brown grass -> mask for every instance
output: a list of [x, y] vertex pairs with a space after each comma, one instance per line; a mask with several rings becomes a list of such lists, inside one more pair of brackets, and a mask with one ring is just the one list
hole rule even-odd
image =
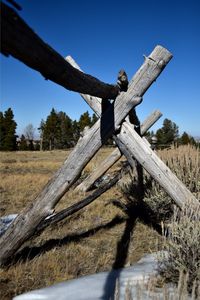
[[[53, 284], [65, 280], [92, 273], [109, 270], [114, 266], [121, 266], [125, 264], [133, 264], [145, 253], [157, 250], [160, 238], [156, 231], [136, 220], [130, 221], [124, 211], [115, 205], [116, 201], [125, 202], [120, 187], [114, 187], [107, 192], [94, 202], [80, 212], [68, 218], [52, 228], [48, 228], [38, 237], [26, 243], [26, 250], [32, 248], [28, 256], [24, 255], [21, 261], [7, 269], [0, 269], [0, 299], [10, 299], [14, 296], [23, 292]], [[69, 151], [52, 151], [50, 152], [30, 152], [0, 153], [0, 177], [1, 215], [20, 212], [29, 202], [33, 201], [35, 197], [55, 171], [60, 167]], [[190, 147], [184, 147], [182, 151], [178, 149], [168, 150], [158, 154], [168, 161], [169, 166], [177, 165], [178, 169], [177, 176], [183, 180], [190, 174], [185, 183], [192, 188], [195, 194], [199, 194], [200, 180], [196, 181], [199, 168], [198, 151]], [[83, 198], [83, 194], [70, 190], [63, 198], [56, 207], [57, 211]], [[85, 175], [101, 162], [113, 149], [103, 148], [86, 167], [83, 173]], [[120, 161], [112, 170], [120, 168]], [[191, 158], [187, 161], [188, 153]]]

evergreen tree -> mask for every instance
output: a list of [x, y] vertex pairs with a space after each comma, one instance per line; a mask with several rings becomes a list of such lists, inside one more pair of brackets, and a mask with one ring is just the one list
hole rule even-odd
[[20, 139], [19, 150], [24, 151], [28, 150], [27, 142], [25, 136], [22, 134]]
[[73, 124], [71, 119], [62, 111], [58, 113], [59, 125], [59, 134], [56, 147], [61, 149], [71, 147], [73, 144]]
[[156, 135], [156, 136], [158, 140], [158, 145], [167, 145], [165, 146], [172, 144], [172, 143], [177, 141], [178, 135], [178, 127], [175, 123], [168, 119], [165, 119], [163, 123], [163, 124], [162, 128], [157, 130]]
[[16, 129], [17, 125], [15, 121], [14, 120], [14, 116], [13, 112], [11, 108], [7, 108], [9, 109], [4, 113], [4, 115], [3, 119], [1, 114], [1, 123], [3, 120], [3, 126], [2, 128], [4, 133], [3, 134], [3, 139], [2, 150], [8, 151], [12, 151], [16, 150], [17, 146], [16, 145]]
[[87, 126], [91, 127], [92, 123], [90, 116], [87, 110], [86, 112], [81, 115], [78, 123], [79, 125], [79, 126], [80, 131], [84, 131], [82, 130]]
[[5, 135], [6, 135], [4, 120], [4, 116], [2, 112], [0, 112], [0, 150], [4, 150]]
[[57, 140], [59, 136], [59, 119], [54, 107], [50, 113], [50, 114], [47, 118], [44, 128], [44, 132], [43, 133], [44, 135], [43, 139], [47, 142], [49, 150], [55, 149], [55, 147]]
[[184, 132], [181, 137], [180, 139], [180, 143], [183, 145], [186, 145], [190, 143], [190, 139], [189, 135], [185, 132]]
[[190, 144], [192, 145], [196, 145], [196, 142], [194, 138], [186, 133], [185, 131], [180, 138], [179, 141], [180, 144], [185, 145]]
[[91, 126], [93, 126], [96, 122], [98, 119], [98, 118], [94, 112], [91, 119]]

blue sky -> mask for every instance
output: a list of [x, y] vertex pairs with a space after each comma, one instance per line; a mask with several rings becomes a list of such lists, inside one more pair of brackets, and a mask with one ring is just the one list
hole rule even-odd
[[[200, 136], [200, 61], [199, 57], [200, 49], [200, 0], [170, 0], [166, 1], [158, 0], [144, 1], [126, 0], [121, 1], [103, 0], [72, 0], [16, 0], [24, 8], [19, 14], [39, 36], [63, 56], [71, 55], [86, 73], [90, 74], [108, 83], [115, 83], [118, 72], [121, 68], [125, 69], [130, 80], [143, 62], [143, 54], [149, 55], [156, 45], [162, 45], [172, 52], [173, 58], [164, 71], [144, 95], [143, 102], [136, 110], [141, 121], [145, 119], [154, 109], [159, 109], [163, 114], [162, 118], [152, 129], [156, 130], [161, 127], [165, 117], [178, 124], [180, 133], [185, 131], [194, 136]], [[87, 110], [91, 113], [89, 107], [78, 94], [67, 90], [50, 81], [46, 81], [39, 73], [29, 68], [22, 63], [11, 57], [7, 58], [0, 54], [0, 61], [1, 71], [0, 110], [4, 112], [7, 108], [12, 107], [18, 127], [16, 132], [20, 135], [27, 124], [32, 123], [37, 129], [42, 118], [46, 119], [53, 106], [58, 111], [63, 110], [73, 119], [79, 119], [80, 115]]]

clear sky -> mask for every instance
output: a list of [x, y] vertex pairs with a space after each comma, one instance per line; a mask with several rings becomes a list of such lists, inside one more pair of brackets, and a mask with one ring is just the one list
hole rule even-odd
[[[138, 116], [142, 122], [153, 110], [158, 109], [163, 113], [163, 117], [152, 129], [160, 128], [165, 117], [178, 124], [180, 133], [184, 131], [194, 136], [200, 136], [200, 4], [200, 0], [148, 0], [139, 1], [131, 0], [56, 0], [16, 0], [24, 8], [19, 14], [34, 30], [41, 38], [63, 56], [71, 55], [86, 73], [90, 74], [107, 83], [115, 83], [118, 71], [122, 68], [127, 72], [129, 80], [143, 63], [143, 54], [149, 55], [156, 45], [161, 45], [173, 53], [173, 58], [156, 81], [144, 95], [143, 102], [137, 109]], [[0, 55], [1, 77], [0, 110], [4, 111], [11, 107], [14, 113], [17, 124], [17, 133], [21, 135], [25, 126], [31, 123], [37, 128], [42, 118], [46, 119], [53, 106], [57, 111], [63, 110], [73, 119], [79, 119], [80, 115], [87, 110], [91, 113], [89, 107], [78, 94], [67, 90], [50, 81], [46, 81], [40, 74], [13, 58]]]

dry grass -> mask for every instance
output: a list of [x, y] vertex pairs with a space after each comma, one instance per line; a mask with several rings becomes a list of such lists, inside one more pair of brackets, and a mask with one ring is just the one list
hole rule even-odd
[[[135, 263], [145, 253], [157, 250], [160, 238], [156, 231], [140, 222], [135, 218], [128, 218], [126, 213], [116, 204], [116, 200], [124, 203], [124, 197], [119, 187], [114, 187], [103, 195], [97, 200], [80, 212], [68, 218], [52, 228], [48, 228], [38, 237], [26, 243], [26, 251], [29, 246], [29, 255], [24, 255], [21, 261], [7, 269], [0, 269], [0, 299], [10, 299], [15, 295], [30, 290], [46, 286], [65, 280], [75, 278], [82, 275], [108, 270], [114, 267]], [[1, 215], [20, 212], [29, 202], [33, 201], [35, 197], [55, 171], [62, 164], [69, 151], [53, 151], [51, 152], [30, 152], [0, 153], [0, 171], [1, 181], [0, 185], [1, 205]], [[187, 177], [187, 184], [192, 188], [194, 193], [198, 195], [200, 185], [197, 171], [199, 167], [198, 151], [190, 147], [186, 147], [181, 151], [176, 149], [164, 151], [160, 154], [167, 160], [169, 165], [177, 164], [179, 171], [183, 167], [185, 173], [178, 174], [179, 178], [185, 180], [184, 175], [189, 167], [190, 180]], [[62, 209], [83, 198], [83, 194], [70, 190], [59, 203], [56, 210]], [[103, 148], [86, 167], [83, 173], [85, 175], [101, 162], [113, 149]], [[191, 157], [189, 161], [182, 157], [183, 152]], [[120, 168], [120, 161], [112, 170]], [[195, 166], [196, 173], [193, 172]]]

